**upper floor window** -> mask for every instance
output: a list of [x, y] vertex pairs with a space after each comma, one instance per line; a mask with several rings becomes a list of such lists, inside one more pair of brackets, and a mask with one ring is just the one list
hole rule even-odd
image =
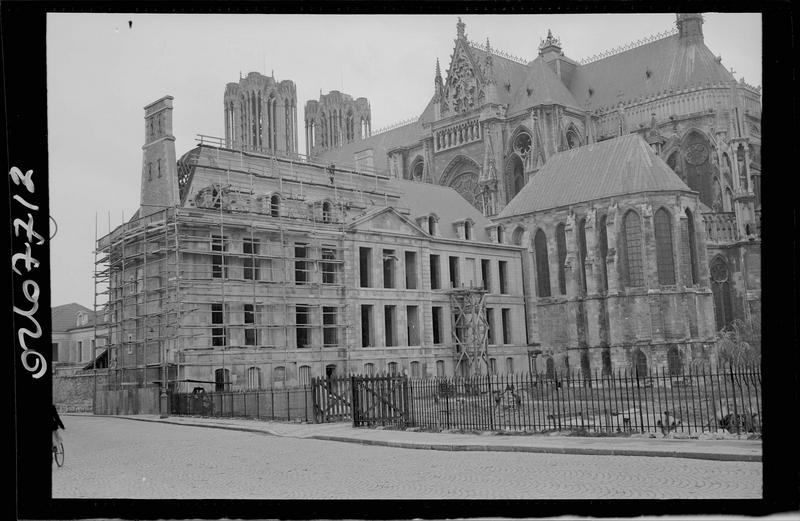
[[546, 236], [543, 230], [539, 229], [534, 236], [534, 249], [537, 283], [537, 297], [551, 297], [549, 271], [549, 265]]
[[602, 215], [597, 219], [598, 237], [598, 252], [600, 256], [600, 279], [601, 290], [605, 292], [608, 288], [607, 269], [607, 255], [608, 251], [607, 230], [607, 215]]
[[686, 216], [688, 237], [686, 247], [688, 248], [690, 269], [688, 274], [691, 277], [689, 281], [690, 285], [696, 284], [699, 282], [697, 270], [697, 262], [696, 239], [694, 224], [694, 218], [692, 213], [688, 208], [685, 210]]
[[582, 291], [586, 293], [587, 289], [586, 264], [587, 251], [586, 234], [585, 230], [586, 218], [581, 218], [578, 223], [578, 236], [579, 248], [580, 270]]
[[470, 240], [473, 238], [472, 229], [472, 223], [469, 221], [465, 221], [464, 224], [464, 236], [465, 240]]
[[657, 268], [659, 284], [664, 285], [675, 285], [675, 271], [672, 241], [672, 233], [671, 216], [665, 208], [661, 208], [655, 213], [654, 220], [654, 226], [656, 253]]
[[566, 248], [565, 225], [562, 223], [558, 223], [556, 230], [556, 239], [558, 259], [558, 269], [559, 289], [561, 295], [566, 295], [566, 282], [565, 265], [567, 253]]
[[622, 246], [621, 250], [623, 263], [623, 271], [626, 286], [631, 287], [640, 287], [645, 286], [643, 259], [642, 229], [641, 220], [638, 214], [634, 210], [630, 210], [624, 215], [622, 230]]

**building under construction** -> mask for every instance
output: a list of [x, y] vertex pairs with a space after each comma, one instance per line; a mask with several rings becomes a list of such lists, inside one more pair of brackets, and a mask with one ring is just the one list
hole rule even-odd
[[[390, 178], [365, 168], [315, 163], [294, 152], [293, 144], [283, 149], [276, 132], [266, 141], [268, 118], [256, 117], [252, 139], [198, 137], [198, 145], [177, 159], [172, 128], [172, 97], [168, 96], [145, 107], [145, 139], [140, 208], [130, 220], [96, 241], [96, 310], [105, 313], [108, 328], [107, 349], [110, 388], [167, 384], [173, 389], [235, 390], [305, 384], [314, 376], [355, 373], [405, 373], [412, 377], [518, 371], [527, 369], [527, 337], [522, 278], [522, 247], [499, 242], [496, 226], [451, 188]], [[232, 106], [226, 103], [226, 119], [244, 129]], [[286, 143], [296, 143], [295, 126], [285, 126]]]

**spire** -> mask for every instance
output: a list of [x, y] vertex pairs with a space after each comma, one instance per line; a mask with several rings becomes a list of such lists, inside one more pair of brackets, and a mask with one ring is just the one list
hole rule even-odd
[[458, 17], [457, 30], [457, 38], [463, 40], [467, 39], [466, 38], [465, 31], [465, 25], [462, 21], [461, 17]]
[[555, 55], [561, 55], [561, 49], [560, 40], [552, 34], [552, 32], [549, 28], [546, 39], [541, 41], [539, 47], [539, 55], [543, 56], [549, 53], [555, 53]]
[[676, 13], [676, 23], [679, 33], [679, 39], [688, 43], [702, 43], [704, 38], [702, 29], [703, 17], [701, 13]]
[[435, 76], [435, 86], [434, 101], [439, 101], [442, 99], [444, 91], [443, 82], [441, 74], [440, 66], [438, 57], [436, 61]]
[[487, 53], [485, 59], [485, 74], [486, 80], [488, 84], [496, 84], [496, 79], [494, 74], [493, 63], [493, 57], [491, 48], [488, 36], [486, 42], [486, 47]]

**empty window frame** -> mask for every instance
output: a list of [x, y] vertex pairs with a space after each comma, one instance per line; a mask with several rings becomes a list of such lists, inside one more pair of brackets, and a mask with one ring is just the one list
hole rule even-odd
[[405, 257], [405, 277], [406, 289], [417, 289], [417, 252], [406, 251], [404, 255]]
[[244, 304], [244, 320], [245, 346], [253, 346], [258, 345], [258, 330], [256, 326], [257, 322], [257, 307], [253, 304]]
[[270, 197], [270, 215], [273, 217], [280, 217], [280, 195], [275, 194]]
[[211, 235], [211, 251], [216, 253], [212, 254], [211, 258], [212, 266], [212, 278], [228, 278], [228, 273], [227, 267], [225, 264], [225, 257], [223, 253], [227, 250], [227, 239], [225, 236], [217, 235]]
[[502, 331], [503, 339], [503, 344], [511, 344], [511, 327], [510, 308], [501, 308]]
[[491, 375], [496, 375], [497, 373], [497, 362], [496, 358], [490, 358], [489, 361], [489, 370]]
[[223, 304], [219, 303], [211, 305], [211, 320], [212, 326], [211, 330], [212, 338], [212, 347], [222, 347], [226, 346], [226, 328], [224, 327], [225, 321]]
[[310, 283], [310, 262], [303, 259], [308, 258], [308, 245], [301, 243], [295, 243], [295, 284], [300, 285]]
[[324, 347], [332, 347], [338, 345], [338, 309], [333, 306], [323, 306], [322, 310], [323, 314], [323, 343]]
[[309, 346], [310, 342], [310, 314], [311, 310], [310, 306], [297, 304], [296, 307], [296, 344], [297, 348], [304, 348]]
[[372, 248], [366, 247], [359, 247], [359, 263], [360, 287], [372, 287], [372, 274], [371, 270], [372, 264]]
[[492, 345], [496, 343], [495, 334], [495, 322], [494, 309], [490, 308], [486, 308], [487, 332], [487, 338], [488, 344]]
[[339, 264], [336, 262], [329, 262], [337, 260], [335, 247], [331, 246], [323, 246], [321, 251], [322, 259], [321, 267], [322, 269], [322, 284], [336, 284], [338, 281], [338, 274]]
[[361, 305], [361, 327], [362, 347], [370, 347], [374, 345], [373, 324], [373, 305]]
[[502, 294], [508, 294], [508, 261], [498, 261], [499, 273], [499, 292]]
[[286, 370], [284, 366], [278, 366], [273, 369], [273, 383], [281, 385], [286, 382]]
[[397, 261], [398, 259], [393, 249], [383, 249], [382, 252], [383, 278], [383, 287], [389, 289], [395, 288], [395, 274]]
[[449, 271], [450, 283], [452, 288], [456, 288], [460, 287], [459, 261], [459, 257], [449, 256]]
[[443, 340], [443, 308], [439, 306], [432, 306], [432, 322], [433, 344], [441, 344]]
[[549, 263], [547, 247], [547, 241], [546, 236], [543, 230], [539, 229], [534, 236], [534, 250], [536, 270], [537, 292], [537, 297], [551, 297], [549, 270]]
[[419, 307], [415, 305], [411, 306], [406, 306], [407, 320], [407, 345], [412, 346], [416, 346], [420, 345], [419, 316]]
[[393, 346], [397, 345], [396, 325], [397, 321], [396, 312], [396, 306], [392, 305], [384, 306], [384, 322], [385, 342], [385, 346]]
[[440, 255], [430, 254], [430, 265], [431, 289], [441, 289], [440, 266]]
[[243, 238], [243, 254], [251, 256], [243, 258], [243, 278], [246, 280], [260, 280], [260, 260], [256, 258], [260, 253], [260, 244], [258, 239], [252, 238]]
[[482, 284], [484, 288], [487, 292], [492, 293], [491, 274], [491, 260], [487, 259], [481, 259], [481, 268]]
[[215, 369], [215, 392], [221, 392], [228, 391], [230, 382], [230, 371], [227, 369]]

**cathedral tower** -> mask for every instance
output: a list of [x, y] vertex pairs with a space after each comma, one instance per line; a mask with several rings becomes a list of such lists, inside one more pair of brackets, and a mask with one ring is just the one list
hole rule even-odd
[[166, 96], [144, 107], [145, 113], [145, 137], [143, 149], [143, 159], [140, 206], [139, 215], [143, 217], [179, 203], [179, 199], [175, 145], [175, 138], [172, 134], [172, 96]]
[[239, 83], [227, 83], [224, 96], [224, 115], [226, 146], [232, 148], [241, 148], [266, 153], [290, 156], [297, 153], [296, 86], [291, 80], [276, 81], [274, 76], [269, 77], [251, 71], [245, 78], [240, 78]]
[[363, 97], [355, 99], [351, 96], [339, 91], [334, 90], [326, 94], [320, 94], [320, 100], [308, 100], [305, 106], [305, 122], [307, 155], [313, 156], [323, 151], [340, 147], [345, 144], [366, 139], [371, 135], [371, 115], [369, 101]]

